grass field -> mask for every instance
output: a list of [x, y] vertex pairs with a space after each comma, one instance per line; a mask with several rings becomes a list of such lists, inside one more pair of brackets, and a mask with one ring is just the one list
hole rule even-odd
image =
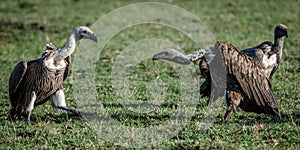
[[[265, 40], [273, 40], [273, 30], [276, 24], [283, 23], [289, 27], [289, 37], [285, 42], [283, 52], [283, 60], [271, 81], [281, 112], [284, 116], [284, 121], [281, 123], [269, 115], [247, 113], [240, 111], [234, 113], [228, 123], [223, 123], [222, 119], [225, 112], [225, 102], [221, 111], [216, 112], [211, 124], [203, 132], [198, 128], [207, 112], [205, 107], [206, 99], [199, 98], [195, 112], [188, 123], [176, 135], [157, 145], [150, 145], [146, 148], [167, 149], [300, 149], [300, 70], [299, 66], [300, 60], [300, 15], [300, 0], [289, 0], [285, 1], [275, 0], [259, 1], [261, 0], [248, 1], [236, 0], [228, 2], [214, 0], [196, 1], [182, 1], [170, 0], [166, 2], [180, 7], [196, 15], [208, 28], [212, 32], [215, 39], [229, 42], [241, 49], [256, 45]], [[42, 2], [33, 0], [22, 2], [13, 0], [0, 2], [0, 62], [1, 66], [0, 77], [0, 116], [1, 120], [0, 149], [84, 149], [125, 148], [114, 143], [101, 138], [83, 118], [64, 112], [53, 110], [50, 102], [35, 108], [31, 116], [31, 126], [25, 126], [24, 120], [11, 121], [6, 117], [6, 113], [10, 108], [8, 93], [8, 80], [10, 73], [14, 66], [20, 59], [29, 60], [39, 58], [43, 47], [47, 42], [51, 42], [60, 47], [64, 45], [68, 34], [75, 27], [83, 25], [89, 26], [105, 15], [118, 8], [131, 4], [137, 3], [139, 1], [87, 1], [75, 0]], [[180, 47], [187, 53], [193, 52], [199, 47], [181, 33], [162, 25], [149, 24], [145, 25], [137, 25], [119, 32], [103, 49], [96, 64], [96, 69], [95, 85], [99, 102], [108, 113], [117, 117], [116, 119], [126, 126], [140, 128], [161, 124], [176, 112], [176, 108], [180, 103], [179, 93], [181, 89], [175, 84], [168, 87], [168, 96], [161, 105], [158, 113], [139, 113], [129, 110], [117, 102], [118, 98], [113, 91], [111, 73], [113, 64], [120, 53], [132, 43], [143, 39], [152, 38], [167, 39]], [[176, 83], [179, 77], [174, 66], [164, 62], [154, 63], [150, 60], [146, 60], [133, 67], [130, 78], [132, 81], [130, 87], [140, 89], [132, 96], [140, 101], [147, 102], [154, 97], [146, 91], [148, 83], [159, 77], [167, 83]], [[77, 108], [76, 99], [72, 89], [74, 87], [73, 74], [64, 83], [68, 106]], [[202, 80], [197, 74], [192, 77], [198, 79], [200, 85]], [[197, 72], [197, 66], [193, 66]]]

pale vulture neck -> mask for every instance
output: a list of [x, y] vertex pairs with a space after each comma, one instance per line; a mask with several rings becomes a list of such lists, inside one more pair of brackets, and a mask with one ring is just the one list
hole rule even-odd
[[276, 53], [280, 52], [279, 53], [281, 57], [282, 54], [282, 52], [284, 41], [284, 37], [278, 37], [274, 36], [274, 45], [272, 47], [272, 51]]
[[67, 41], [65, 46], [57, 52], [57, 53], [54, 57], [54, 62], [57, 63], [58, 63], [63, 60], [67, 57], [71, 55], [75, 50], [77, 42], [75, 32], [75, 30], [73, 30], [70, 34], [70, 35]]

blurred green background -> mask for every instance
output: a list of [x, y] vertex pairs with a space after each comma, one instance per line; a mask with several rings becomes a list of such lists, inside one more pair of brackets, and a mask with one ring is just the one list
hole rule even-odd
[[[248, 1], [238, 0], [228, 1], [208, 0], [182, 1], [171, 0], [163, 2], [178, 6], [194, 14], [200, 18], [218, 40], [230, 42], [240, 49], [254, 46], [266, 40], [273, 40], [273, 32], [275, 25], [282, 23], [288, 26], [289, 37], [285, 42], [283, 50], [283, 57], [278, 70], [271, 81], [281, 111], [284, 115], [283, 123], [276, 122], [273, 118], [267, 115], [261, 115], [239, 111], [234, 113], [229, 123], [223, 123], [222, 118], [225, 112], [225, 102], [223, 111], [219, 113], [212, 126], [208, 128], [206, 132], [199, 132], [198, 126], [205, 111], [205, 99], [199, 99], [197, 110], [189, 125], [180, 131], [178, 135], [159, 145], [154, 145], [146, 148], [169, 149], [189, 149], [193, 148], [206, 149], [210, 148], [217, 149], [299, 149], [300, 141], [300, 90], [299, 86], [300, 36], [300, 0], [294, 0], [281, 1], [277, 0], [270, 0], [262, 1], [258, 0]], [[23, 120], [12, 122], [5, 116], [10, 107], [8, 92], [8, 81], [9, 75], [15, 64], [21, 59], [28, 60], [39, 58], [43, 47], [46, 43], [51, 42], [60, 48], [65, 44], [68, 34], [73, 28], [83, 25], [90, 26], [103, 16], [120, 7], [140, 2], [141, 1], [85, 1], [81, 0], [51, 1], [39, 1], [35, 0], [23, 1], [5, 1], [0, 2], [0, 62], [1, 66], [0, 75], [0, 116], [1, 120], [0, 145], [1, 149], [27, 149], [31, 148], [68, 149], [90, 149], [123, 148], [98, 137], [96, 133], [79, 117], [65, 112], [54, 112], [49, 102], [33, 109], [31, 126], [25, 127]], [[112, 67], [111, 63], [123, 48], [127, 47], [131, 43], [127, 41], [139, 40], [143, 37], [152, 38], [163, 37], [179, 45], [187, 53], [195, 51], [198, 47], [192, 43], [185, 37], [169, 28], [155, 25], [145, 26], [141, 25], [124, 30], [113, 39], [105, 48], [97, 64], [97, 77], [96, 77], [98, 96], [108, 111], [119, 116], [124, 124], [131, 126], [141, 127], [154, 124], [165, 120], [164, 115], [172, 114], [172, 107], [178, 103], [171, 97], [160, 107], [161, 111], [154, 120], [143, 114], [136, 114], [138, 119], [124, 115], [126, 109], [113, 104], [115, 98], [111, 88], [109, 75]], [[135, 68], [135, 73], [148, 77], [142, 72], [151, 72], [153, 68], [168, 73], [163, 77], [172, 81], [176, 76], [172, 76], [174, 69], [169, 65], [161, 63], [162, 66], [146, 61]], [[70, 107], [76, 107], [72, 90], [72, 76], [64, 83], [67, 102]], [[143, 94], [135, 95], [143, 100]], [[176, 86], [173, 91], [176, 98]]]

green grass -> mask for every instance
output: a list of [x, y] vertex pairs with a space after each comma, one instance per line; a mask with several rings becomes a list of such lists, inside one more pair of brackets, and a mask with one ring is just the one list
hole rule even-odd
[[[284, 116], [284, 122], [280, 123], [268, 115], [249, 113], [239, 111], [233, 114], [229, 123], [223, 123], [222, 119], [225, 112], [225, 103], [222, 110], [217, 112], [212, 124], [204, 132], [199, 129], [201, 123], [206, 114], [205, 99], [199, 99], [195, 112], [190, 121], [178, 134], [159, 145], [152, 145], [147, 148], [166, 149], [192, 148], [209, 149], [300, 149], [300, 106], [299, 67], [300, 55], [299, 51], [300, 43], [300, 33], [299, 26], [300, 22], [299, 11], [300, 2], [296, 0], [282, 1], [278, 0], [258, 1], [247, 1], [237, 0], [228, 2], [218, 1], [170, 1], [165, 2], [176, 5], [191, 12], [201, 19], [214, 35], [216, 39], [229, 42], [241, 49], [253, 46], [265, 40], [272, 40], [274, 26], [279, 23], [285, 23], [289, 29], [289, 36], [284, 45], [283, 59], [276, 74], [271, 80], [276, 97], [281, 111]], [[71, 0], [62, 2], [58, 1], [51, 1], [41, 2], [32, 0], [28, 2], [10, 1], [4, 1], [0, 3], [0, 62], [1, 66], [0, 77], [0, 116], [1, 120], [0, 145], [1, 149], [17, 149], [50, 148], [80, 149], [123, 148], [101, 138], [82, 118], [65, 112], [54, 111], [49, 103], [36, 107], [31, 116], [32, 122], [30, 126], [26, 126], [23, 120], [11, 121], [5, 116], [10, 107], [8, 92], [8, 78], [13, 67], [20, 59], [29, 60], [40, 57], [42, 47], [49, 41], [60, 47], [65, 43], [67, 36], [72, 28], [82, 25], [90, 25], [103, 16], [120, 7], [135, 3], [139, 1], [125, 1], [111, 2]], [[182, 34], [173, 29], [163, 26], [150, 24], [133, 26], [120, 32], [107, 44], [99, 56], [96, 65], [96, 76], [95, 80], [98, 99], [103, 105], [103, 109], [111, 115], [115, 115], [122, 124], [129, 127], [141, 128], [161, 124], [174, 114], [180, 102], [178, 95], [181, 91], [178, 84], [168, 86], [166, 99], [162, 102], [159, 113], [151, 113], [141, 114], [130, 111], [118, 103], [112, 85], [111, 73], [113, 64], [123, 49], [140, 40], [148, 38], [159, 38], [166, 39], [182, 47], [185, 53], [193, 52], [198, 47]], [[148, 84], [158, 77], [166, 83], [174, 83], [180, 79], [175, 67], [164, 62], [153, 63], [150, 59], [133, 66], [130, 78], [130, 88], [132, 89], [136, 86], [138, 90], [134, 93], [133, 97], [141, 101], [147, 102], [154, 97], [146, 89]], [[64, 84], [68, 106], [76, 108], [76, 101], [72, 89], [73, 83], [71, 75]], [[289, 66], [284, 62], [288, 58]]]

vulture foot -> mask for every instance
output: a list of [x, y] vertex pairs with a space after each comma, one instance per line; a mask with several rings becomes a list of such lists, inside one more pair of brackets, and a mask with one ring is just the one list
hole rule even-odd
[[26, 125], [28, 125], [30, 124], [30, 119], [31, 111], [29, 111], [26, 116], [26, 121], [25, 119]]
[[233, 111], [229, 110], [226, 110], [226, 112], [224, 116], [224, 121], [225, 123], [229, 121], [228, 120], [230, 119], [231, 112]]
[[72, 113], [77, 115], [81, 115], [81, 112], [77, 110], [70, 108], [66, 106], [56, 106], [56, 108], [64, 110]]
[[283, 119], [277, 107], [277, 109], [274, 108], [273, 110], [276, 116], [279, 118], [280, 122], [283, 122]]

